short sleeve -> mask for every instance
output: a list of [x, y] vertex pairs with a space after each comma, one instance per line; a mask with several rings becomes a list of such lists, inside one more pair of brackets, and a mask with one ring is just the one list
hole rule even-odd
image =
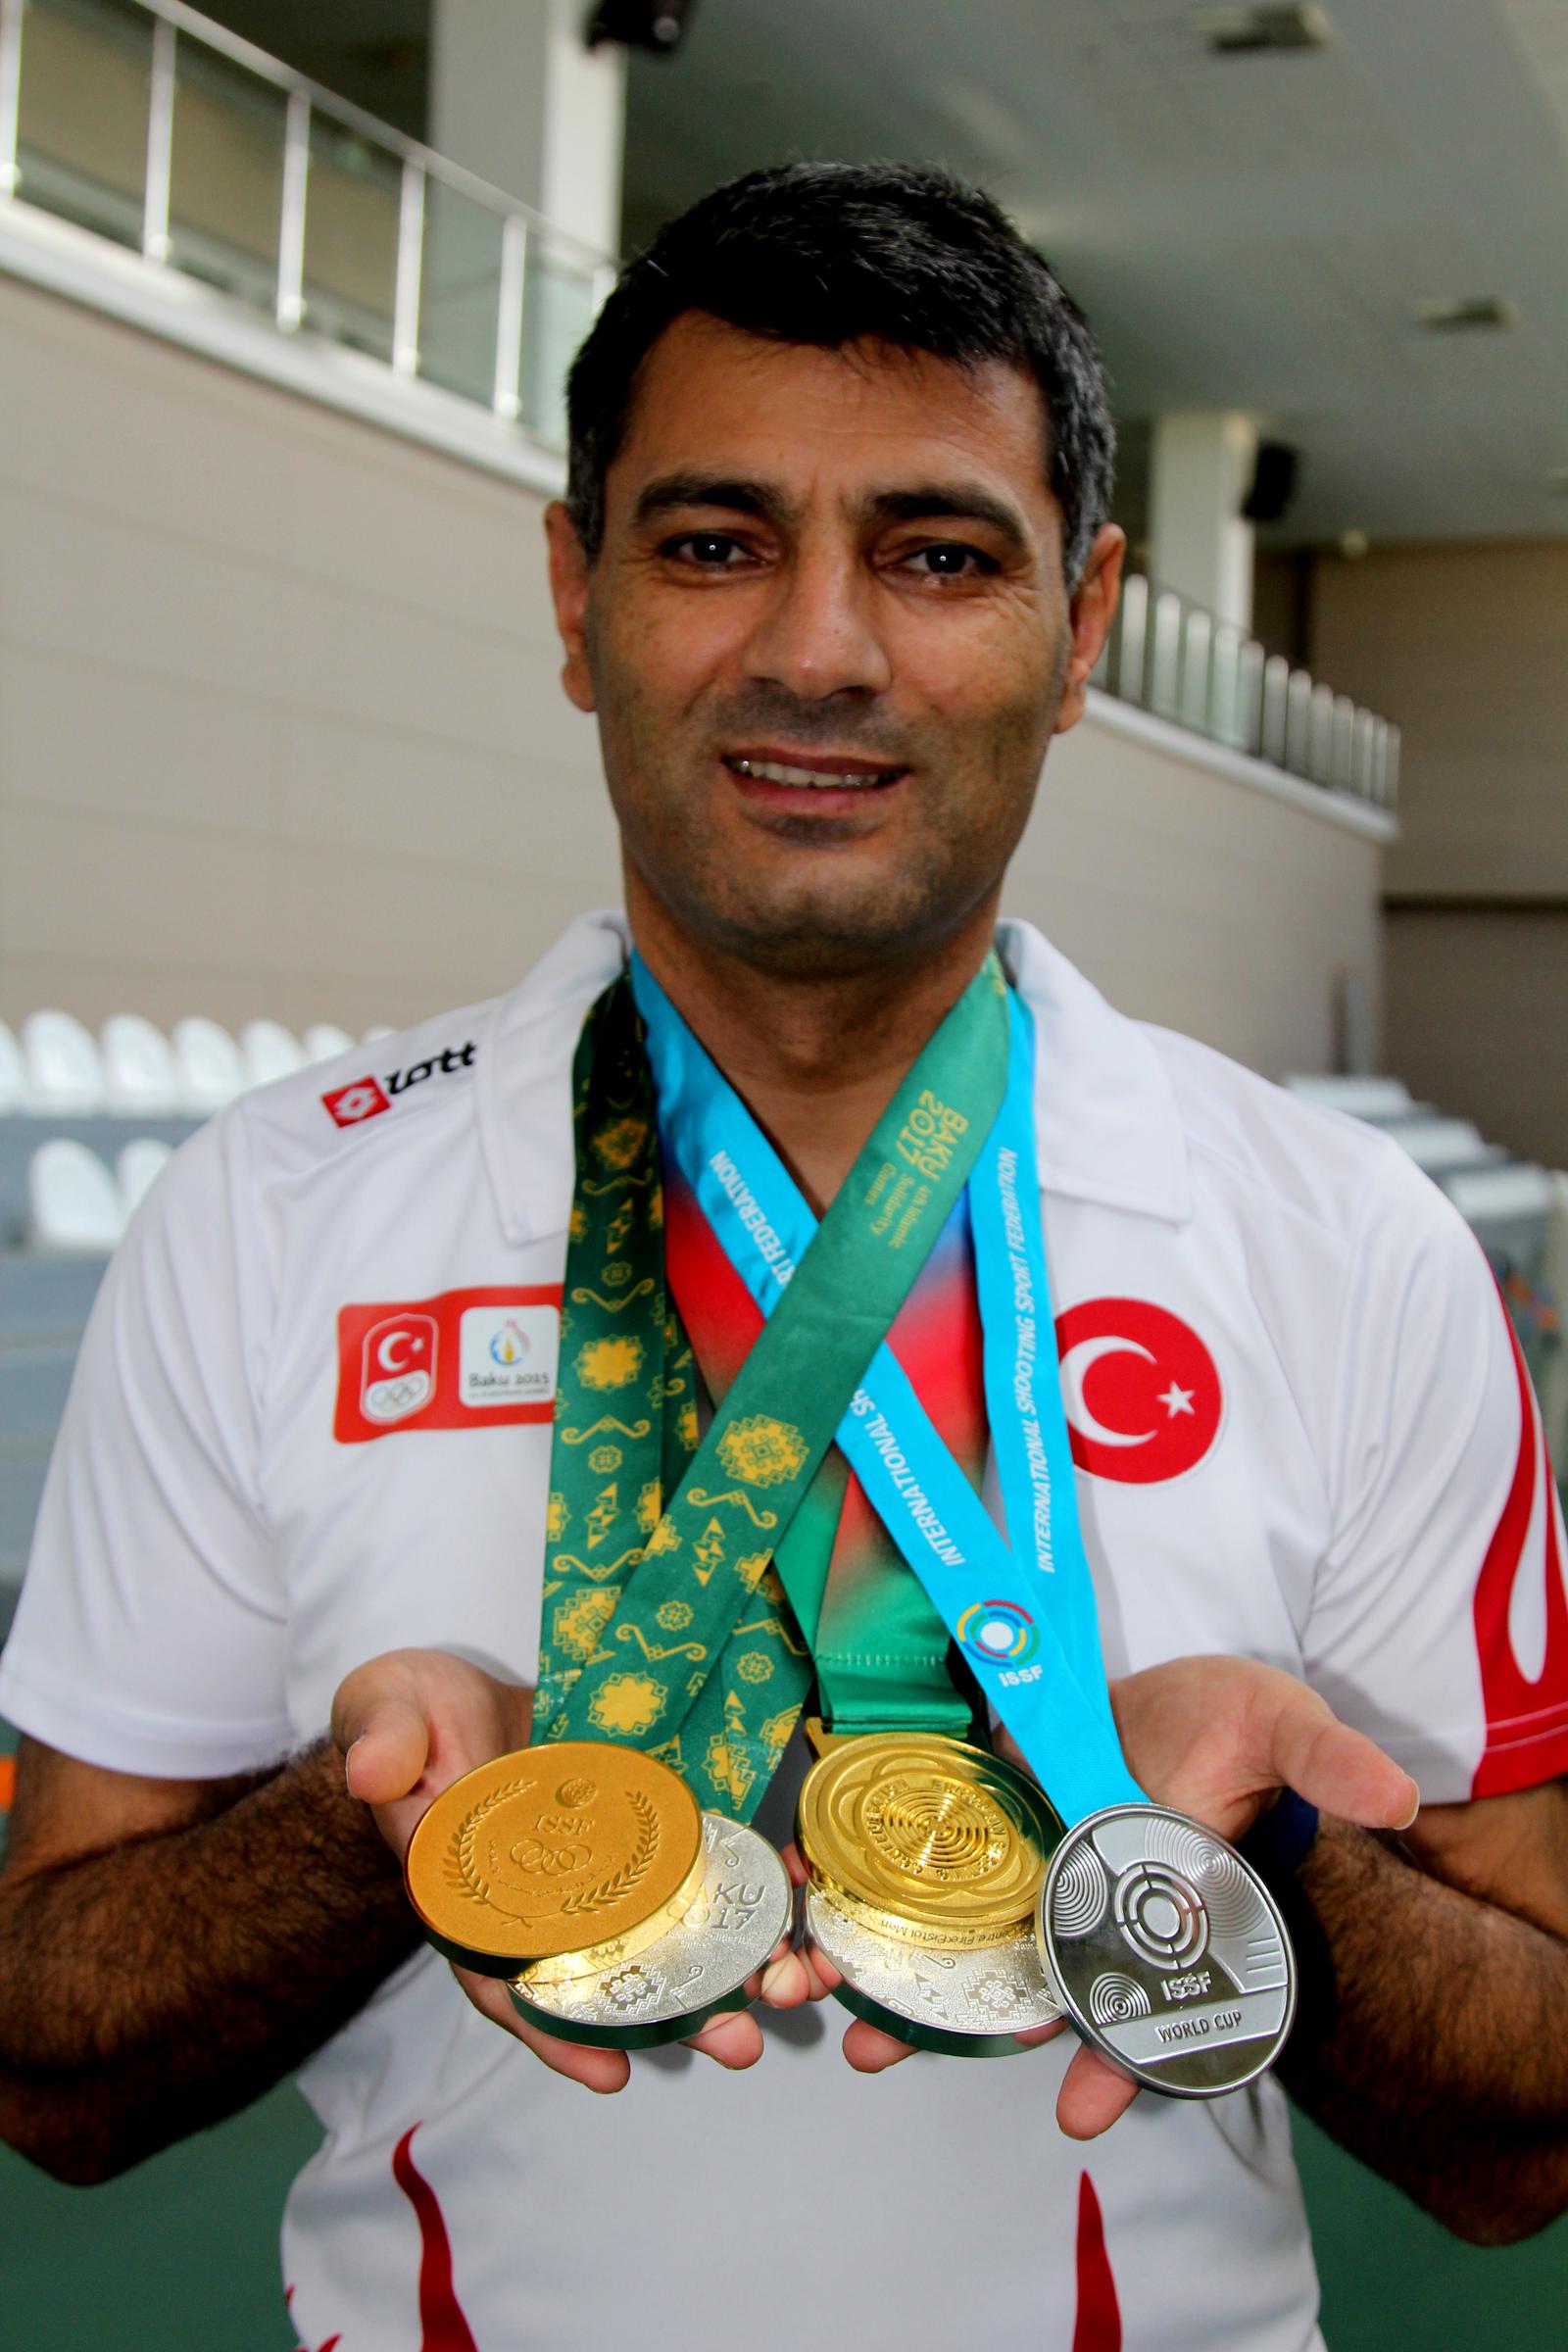
[[1348, 1282], [1331, 1436], [1332, 1541], [1321, 1564], [1303, 1642], [1306, 1676], [1343, 1717], [1375, 1737], [1418, 1780], [1425, 1802], [1456, 1801], [1535, 1785], [1568, 1769], [1568, 1623], [1562, 1514], [1545, 1450], [1541, 1418], [1511, 1327], [1486, 1258], [1449, 1201], [1391, 1147], [1372, 1189]]
[[45, 1486], [17, 1618], [0, 1663], [0, 1713], [37, 1739], [89, 1763], [156, 1778], [216, 1778], [275, 1760], [291, 1743], [283, 1690], [284, 1606], [256, 1484], [259, 1369], [255, 1326], [263, 1257], [243, 1163], [243, 1131], [234, 1112], [207, 1125], [182, 1146], [150, 1192], [105, 1274], [82, 1343]]

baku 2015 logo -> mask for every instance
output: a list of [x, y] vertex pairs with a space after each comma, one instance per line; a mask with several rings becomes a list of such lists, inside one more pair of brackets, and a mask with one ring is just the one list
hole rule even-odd
[[958, 1617], [956, 1630], [961, 1645], [970, 1655], [994, 1666], [1013, 1666], [1031, 1659], [1038, 1645], [1038, 1632], [1031, 1614], [1019, 1604], [1005, 1599], [992, 1599], [971, 1603]]

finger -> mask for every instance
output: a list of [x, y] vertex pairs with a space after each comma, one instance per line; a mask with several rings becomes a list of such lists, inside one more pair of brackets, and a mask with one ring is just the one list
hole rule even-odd
[[1088, 2046], [1080, 2046], [1067, 2066], [1057, 2094], [1056, 2113], [1057, 2126], [1066, 2137], [1081, 2141], [1096, 2137], [1110, 2128], [1129, 2108], [1138, 2094], [1139, 2085]]
[[[429, 1755], [429, 1727], [422, 1707], [406, 1689], [390, 1688], [342, 1709], [343, 1738], [338, 1736], [339, 1714], [334, 1710], [334, 1735], [345, 1753], [345, 1775], [350, 1793], [370, 1804], [386, 1804], [410, 1793], [418, 1783]], [[343, 1687], [346, 1693], [356, 1678]]]
[[611, 2094], [623, 2088], [630, 2076], [630, 2062], [626, 2052], [573, 2044], [545, 2034], [519, 2015], [502, 1982], [456, 1969], [452, 1973], [476, 2009], [525, 2045], [553, 2071], [598, 2094]]
[[821, 2000], [834, 1990], [842, 1980], [839, 1973], [813, 1943], [808, 1942], [797, 1948], [796, 1957], [805, 1972], [807, 1981], [807, 1998], [814, 2002]]
[[1275, 1717], [1270, 1744], [1271, 1771], [1279, 1786], [1293, 1789], [1309, 1803], [1344, 1820], [1374, 1828], [1407, 1828], [1420, 1806], [1417, 1783], [1364, 1735], [1338, 1720], [1320, 1695], [1298, 1685]]
[[913, 2055], [915, 2047], [857, 2017], [848, 2027], [843, 2041], [843, 2054], [855, 2071], [869, 2074], [878, 2074]]
[[794, 1887], [798, 1890], [805, 1887], [808, 1882], [808, 1875], [796, 1843], [792, 1839], [779, 1849]]
[[764, 2052], [761, 2032], [755, 2018], [745, 2009], [722, 2013], [710, 2021], [696, 2035], [689, 2037], [686, 2045], [711, 2057], [722, 2066], [733, 2071], [742, 2071], [757, 2063]]
[[768, 2006], [780, 2009], [793, 2009], [813, 1997], [810, 1972], [804, 1958], [786, 1940], [779, 1945], [758, 1980], [754, 1998], [760, 1998]]
[[835, 1992], [843, 1980], [842, 1974], [817, 1946], [808, 1942], [800, 1947], [800, 1954], [825, 1992]]

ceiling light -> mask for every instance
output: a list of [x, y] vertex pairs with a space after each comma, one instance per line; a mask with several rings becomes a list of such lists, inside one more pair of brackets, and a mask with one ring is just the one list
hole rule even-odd
[[1200, 35], [1214, 53], [1224, 55], [1322, 49], [1330, 38], [1330, 24], [1323, 9], [1304, 0], [1293, 5], [1251, 5], [1223, 3], [1194, 7], [1191, 18]]
[[1435, 299], [1418, 305], [1416, 315], [1423, 327], [1432, 332], [1495, 331], [1514, 325], [1518, 311], [1511, 301], [1495, 297], [1472, 296]]

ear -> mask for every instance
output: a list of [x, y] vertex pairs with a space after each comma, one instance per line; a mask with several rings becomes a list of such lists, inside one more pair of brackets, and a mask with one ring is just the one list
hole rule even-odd
[[1096, 533], [1080, 583], [1071, 598], [1069, 608], [1071, 647], [1063, 689], [1054, 733], [1065, 733], [1081, 718], [1086, 705], [1088, 680], [1105, 642], [1115, 611], [1126, 548], [1126, 535], [1122, 527], [1106, 523]]
[[590, 570], [581, 540], [565, 505], [558, 499], [546, 508], [544, 519], [548, 545], [550, 583], [557, 624], [564, 654], [562, 676], [566, 695], [579, 710], [592, 711], [595, 706], [586, 649], [586, 621], [590, 588]]

